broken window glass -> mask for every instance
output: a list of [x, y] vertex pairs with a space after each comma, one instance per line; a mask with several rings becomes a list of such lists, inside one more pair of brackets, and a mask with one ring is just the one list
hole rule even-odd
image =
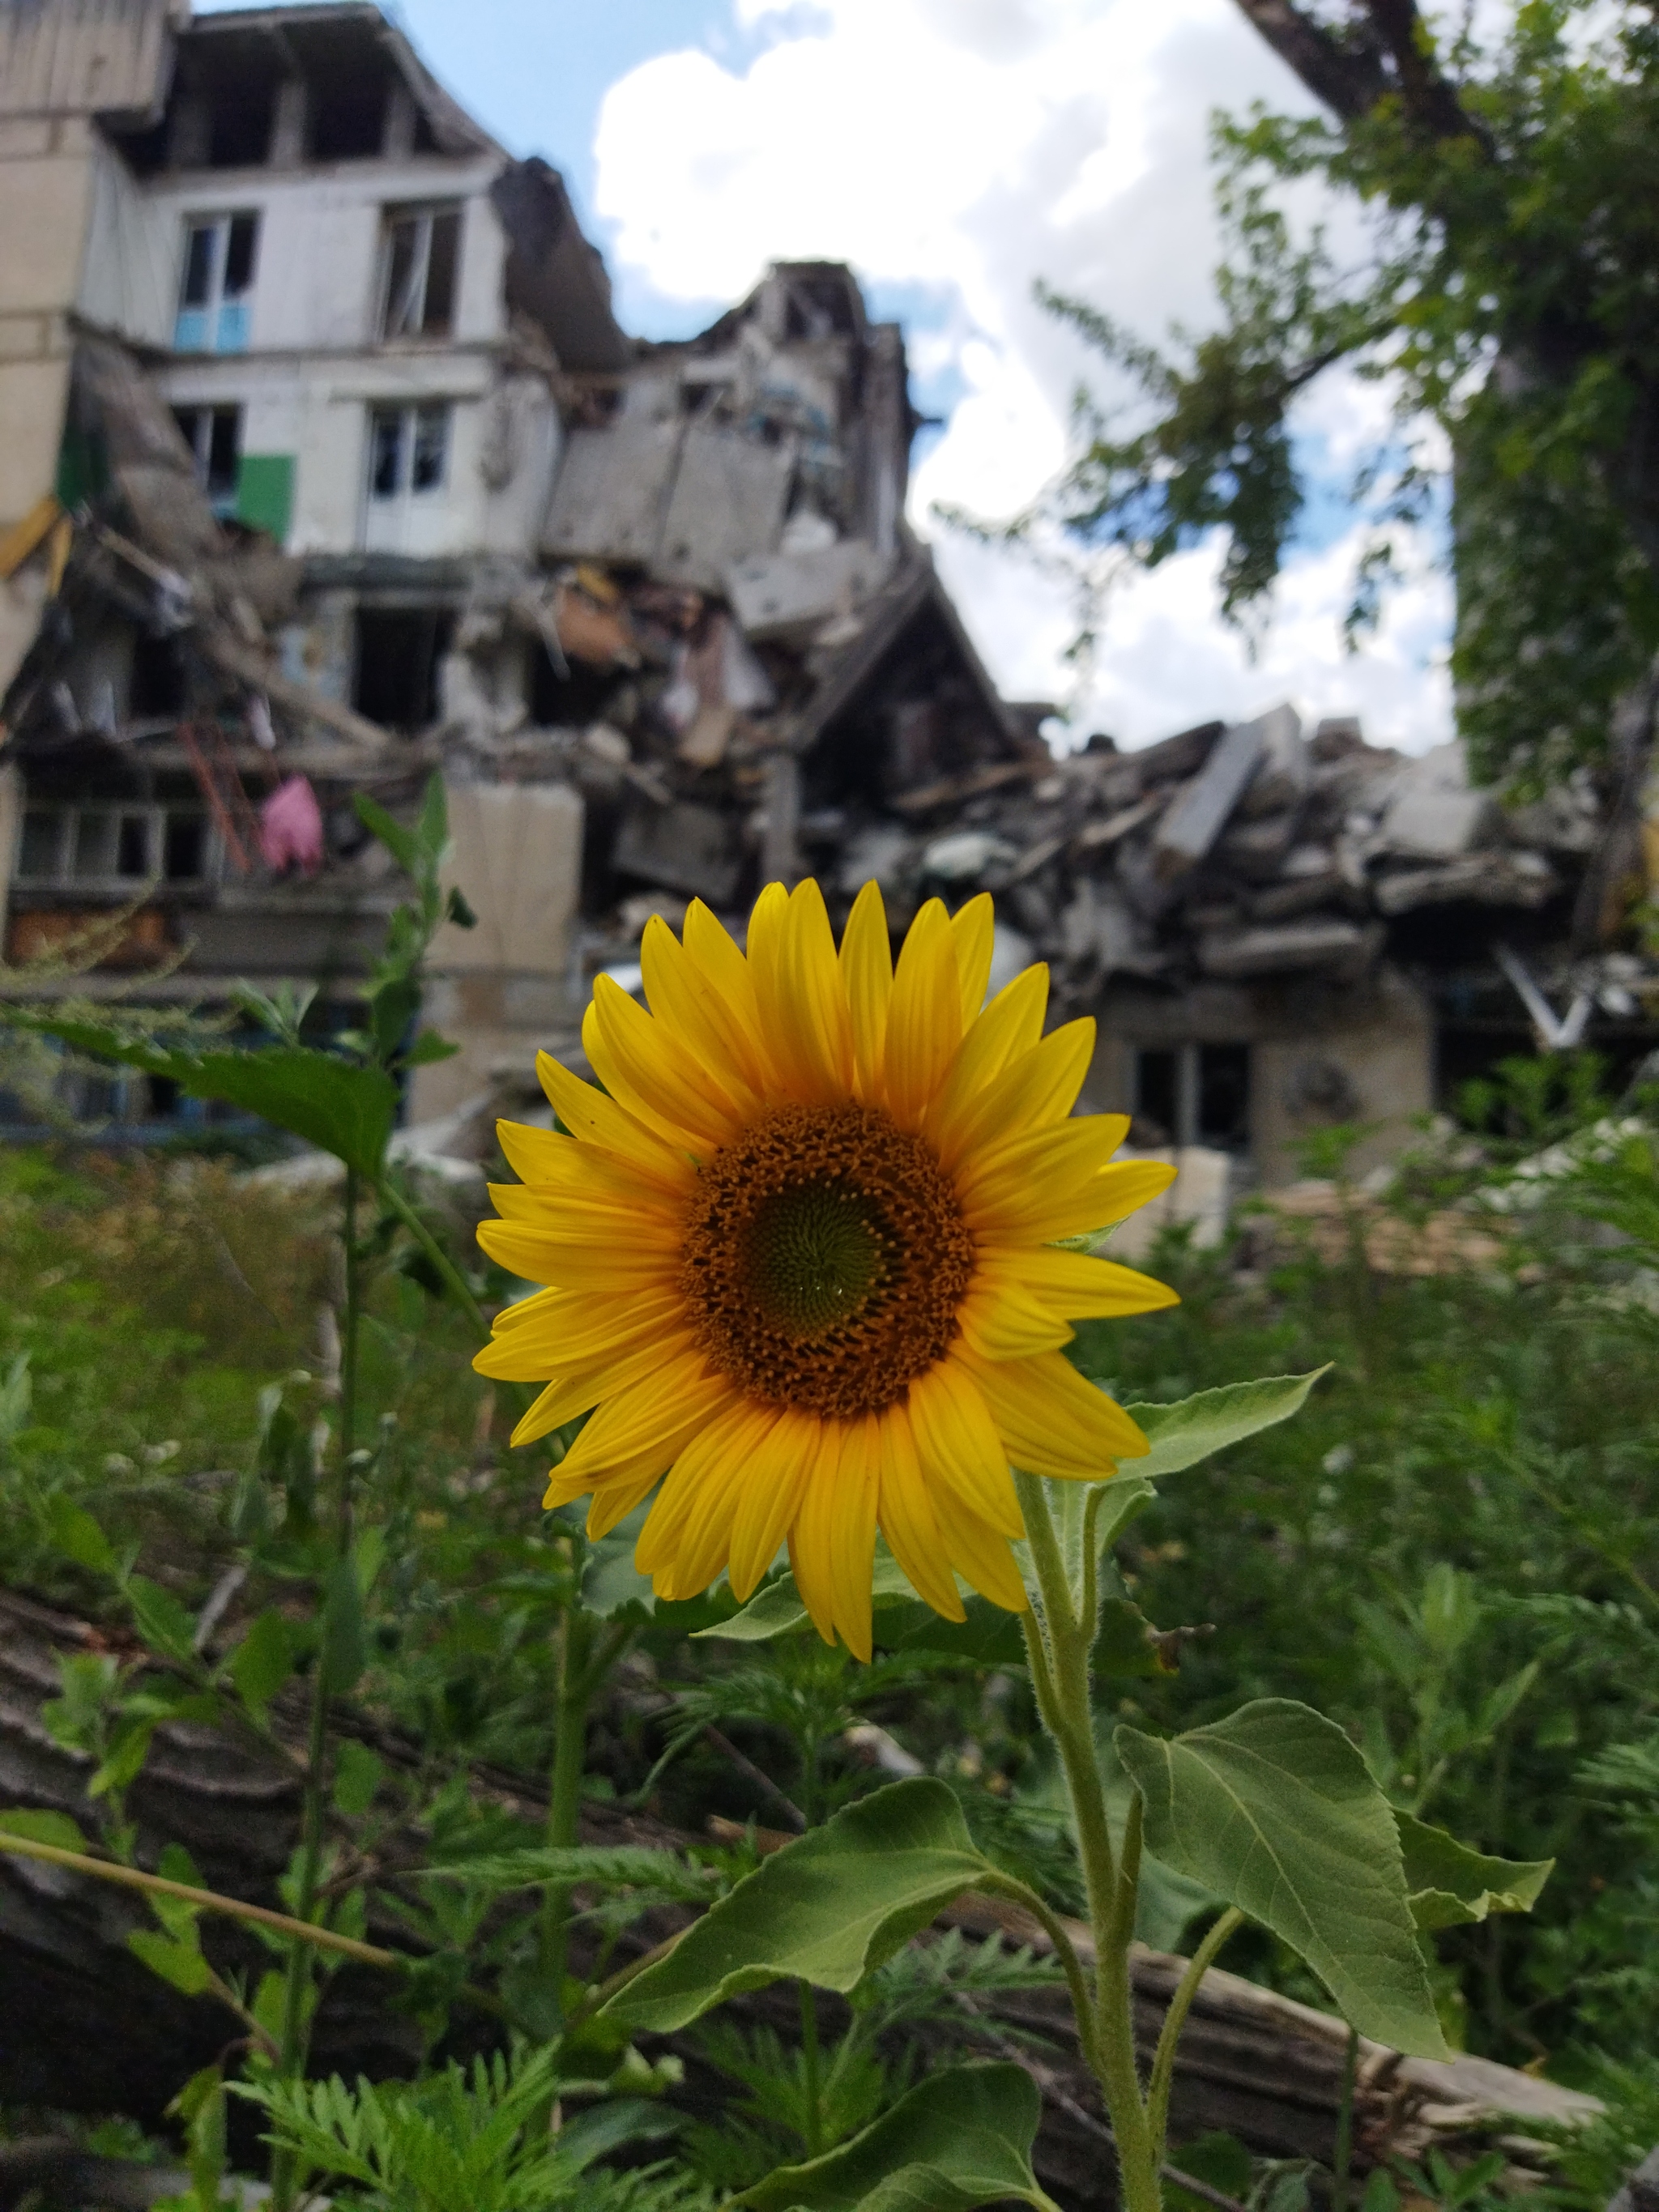
[[412, 489], [416, 493], [441, 489], [443, 483], [448, 441], [449, 409], [447, 404], [421, 405], [414, 413]]
[[173, 342], [179, 352], [243, 352], [249, 343], [251, 300], [257, 258], [258, 216], [253, 212], [189, 218], [186, 226], [184, 259]]
[[25, 812], [18, 862], [19, 878], [29, 881], [57, 881], [62, 872], [66, 817], [59, 811], [34, 809]]
[[241, 455], [242, 410], [239, 406], [185, 406], [173, 410], [174, 419], [194, 459], [197, 480], [207, 495], [215, 514], [222, 520], [234, 517], [237, 510]]
[[204, 818], [198, 815], [169, 812], [165, 820], [161, 872], [168, 882], [194, 881], [202, 878], [205, 872], [206, 836]]
[[372, 497], [381, 501], [396, 497], [403, 487], [404, 438], [407, 410], [376, 408], [371, 411], [370, 436], [370, 489]]
[[1249, 1139], [1250, 1048], [1248, 1043], [1226, 1042], [1142, 1048], [1136, 1054], [1134, 1106], [1135, 1142], [1154, 1146], [1202, 1146], [1232, 1152], [1247, 1150]]
[[460, 210], [456, 207], [388, 210], [385, 277], [380, 335], [387, 339], [447, 336], [452, 326], [459, 251]]
[[406, 491], [419, 494], [441, 489], [446, 477], [450, 411], [448, 403], [430, 403], [416, 407], [377, 407], [371, 410], [369, 454], [369, 495], [377, 501], [395, 500]]

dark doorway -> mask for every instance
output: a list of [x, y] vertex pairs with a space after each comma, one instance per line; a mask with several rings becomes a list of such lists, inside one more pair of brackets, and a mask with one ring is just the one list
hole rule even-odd
[[410, 732], [426, 728], [439, 718], [438, 665], [448, 647], [454, 617], [447, 609], [361, 609], [356, 615], [356, 665], [353, 704], [365, 717], [389, 729]]

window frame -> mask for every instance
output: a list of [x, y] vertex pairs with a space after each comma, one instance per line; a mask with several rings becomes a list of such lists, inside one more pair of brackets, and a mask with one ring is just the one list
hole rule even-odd
[[[242, 353], [248, 350], [252, 297], [258, 279], [263, 228], [262, 210], [240, 208], [187, 212], [183, 216], [183, 244], [174, 317], [173, 349], [179, 353], [217, 355]], [[237, 224], [249, 224], [246, 278], [233, 291], [228, 278]], [[199, 299], [190, 296], [196, 287], [196, 240], [204, 236], [210, 240]]]
[[[459, 297], [465, 226], [465, 201], [445, 201], [389, 204], [383, 210], [381, 266], [376, 301], [375, 334], [380, 344], [406, 344], [446, 341], [453, 337]], [[441, 321], [428, 320], [435, 239], [441, 222], [453, 222], [453, 240], [447, 272], [447, 301]], [[398, 296], [398, 236], [404, 230], [414, 234], [408, 266]]]
[[[366, 447], [365, 497], [370, 509], [386, 509], [402, 504], [440, 496], [448, 489], [453, 451], [454, 402], [447, 399], [371, 402], [368, 412]], [[440, 430], [437, 472], [427, 483], [417, 483], [415, 477], [421, 452], [423, 422], [428, 428], [435, 421]], [[396, 423], [392, 482], [387, 489], [379, 489], [384, 426]]]
[[[206, 811], [188, 806], [117, 799], [67, 803], [48, 800], [31, 804], [27, 798], [20, 814], [11, 882], [15, 890], [68, 892], [86, 896], [130, 895], [137, 889], [179, 891], [210, 885], [218, 877], [218, 856], [216, 831]], [[199, 872], [191, 876], [168, 877], [166, 870], [170, 824], [186, 820], [201, 824]], [[80, 872], [79, 860], [83, 823], [112, 818], [115, 824], [109, 835], [111, 868]], [[56, 827], [56, 849], [50, 872], [25, 869], [25, 848], [30, 821], [50, 818]], [[123, 821], [131, 818], [142, 823], [146, 867], [139, 875], [119, 872]]]
[[[208, 401], [178, 404], [171, 410], [194, 460], [197, 482], [207, 497], [216, 518], [222, 521], [234, 519], [238, 514], [246, 410], [240, 403]], [[234, 418], [234, 465], [229, 482], [216, 490], [212, 473], [213, 448], [218, 420], [228, 416]], [[195, 418], [187, 430], [185, 417]]]

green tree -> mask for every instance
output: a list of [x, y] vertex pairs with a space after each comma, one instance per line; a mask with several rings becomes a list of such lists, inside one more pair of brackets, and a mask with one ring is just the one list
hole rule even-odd
[[[1166, 355], [1084, 302], [1044, 291], [1045, 301], [1138, 383], [1149, 406], [1126, 430], [1085, 399], [1074, 460], [1024, 527], [1056, 520], [1070, 538], [1152, 567], [1215, 528], [1223, 532], [1222, 610], [1241, 622], [1266, 602], [1305, 496], [1290, 417], [1298, 394], [1337, 364], [1395, 381], [1399, 428], [1356, 487], [1373, 520], [1348, 619], [1351, 634], [1373, 623], [1395, 569], [1395, 532], [1433, 513], [1449, 439], [1457, 610], [1453, 660], [1462, 727], [1478, 775], [1534, 785], [1631, 748], [1609, 740], [1614, 702], [1647, 676], [1659, 646], [1659, 21], [1638, 0], [1518, 0], [1498, 26], [1471, 7], [1451, 26], [1401, 0], [1237, 0], [1241, 10], [1322, 104], [1316, 116], [1215, 119], [1218, 197], [1226, 240], [1218, 328], [1204, 337], [1175, 330]], [[1340, 256], [1322, 228], [1292, 222], [1285, 195], [1312, 180], [1343, 222]]]

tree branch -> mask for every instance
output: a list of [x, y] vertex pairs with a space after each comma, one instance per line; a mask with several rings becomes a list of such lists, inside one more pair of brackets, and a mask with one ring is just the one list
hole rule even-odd
[[1441, 73], [1415, 0], [1364, 0], [1364, 13], [1340, 31], [1319, 22], [1291, 0], [1236, 0], [1242, 13], [1311, 93], [1346, 123], [1359, 120], [1390, 94], [1398, 95], [1409, 124], [1431, 140], [1471, 137], [1490, 154], [1491, 143], [1483, 127], [1464, 110], [1454, 85]]
[[1288, 0], [1236, 0], [1242, 13], [1315, 96], [1346, 122], [1367, 113], [1389, 88], [1381, 55], [1368, 29], [1358, 37], [1340, 35], [1312, 20]]

